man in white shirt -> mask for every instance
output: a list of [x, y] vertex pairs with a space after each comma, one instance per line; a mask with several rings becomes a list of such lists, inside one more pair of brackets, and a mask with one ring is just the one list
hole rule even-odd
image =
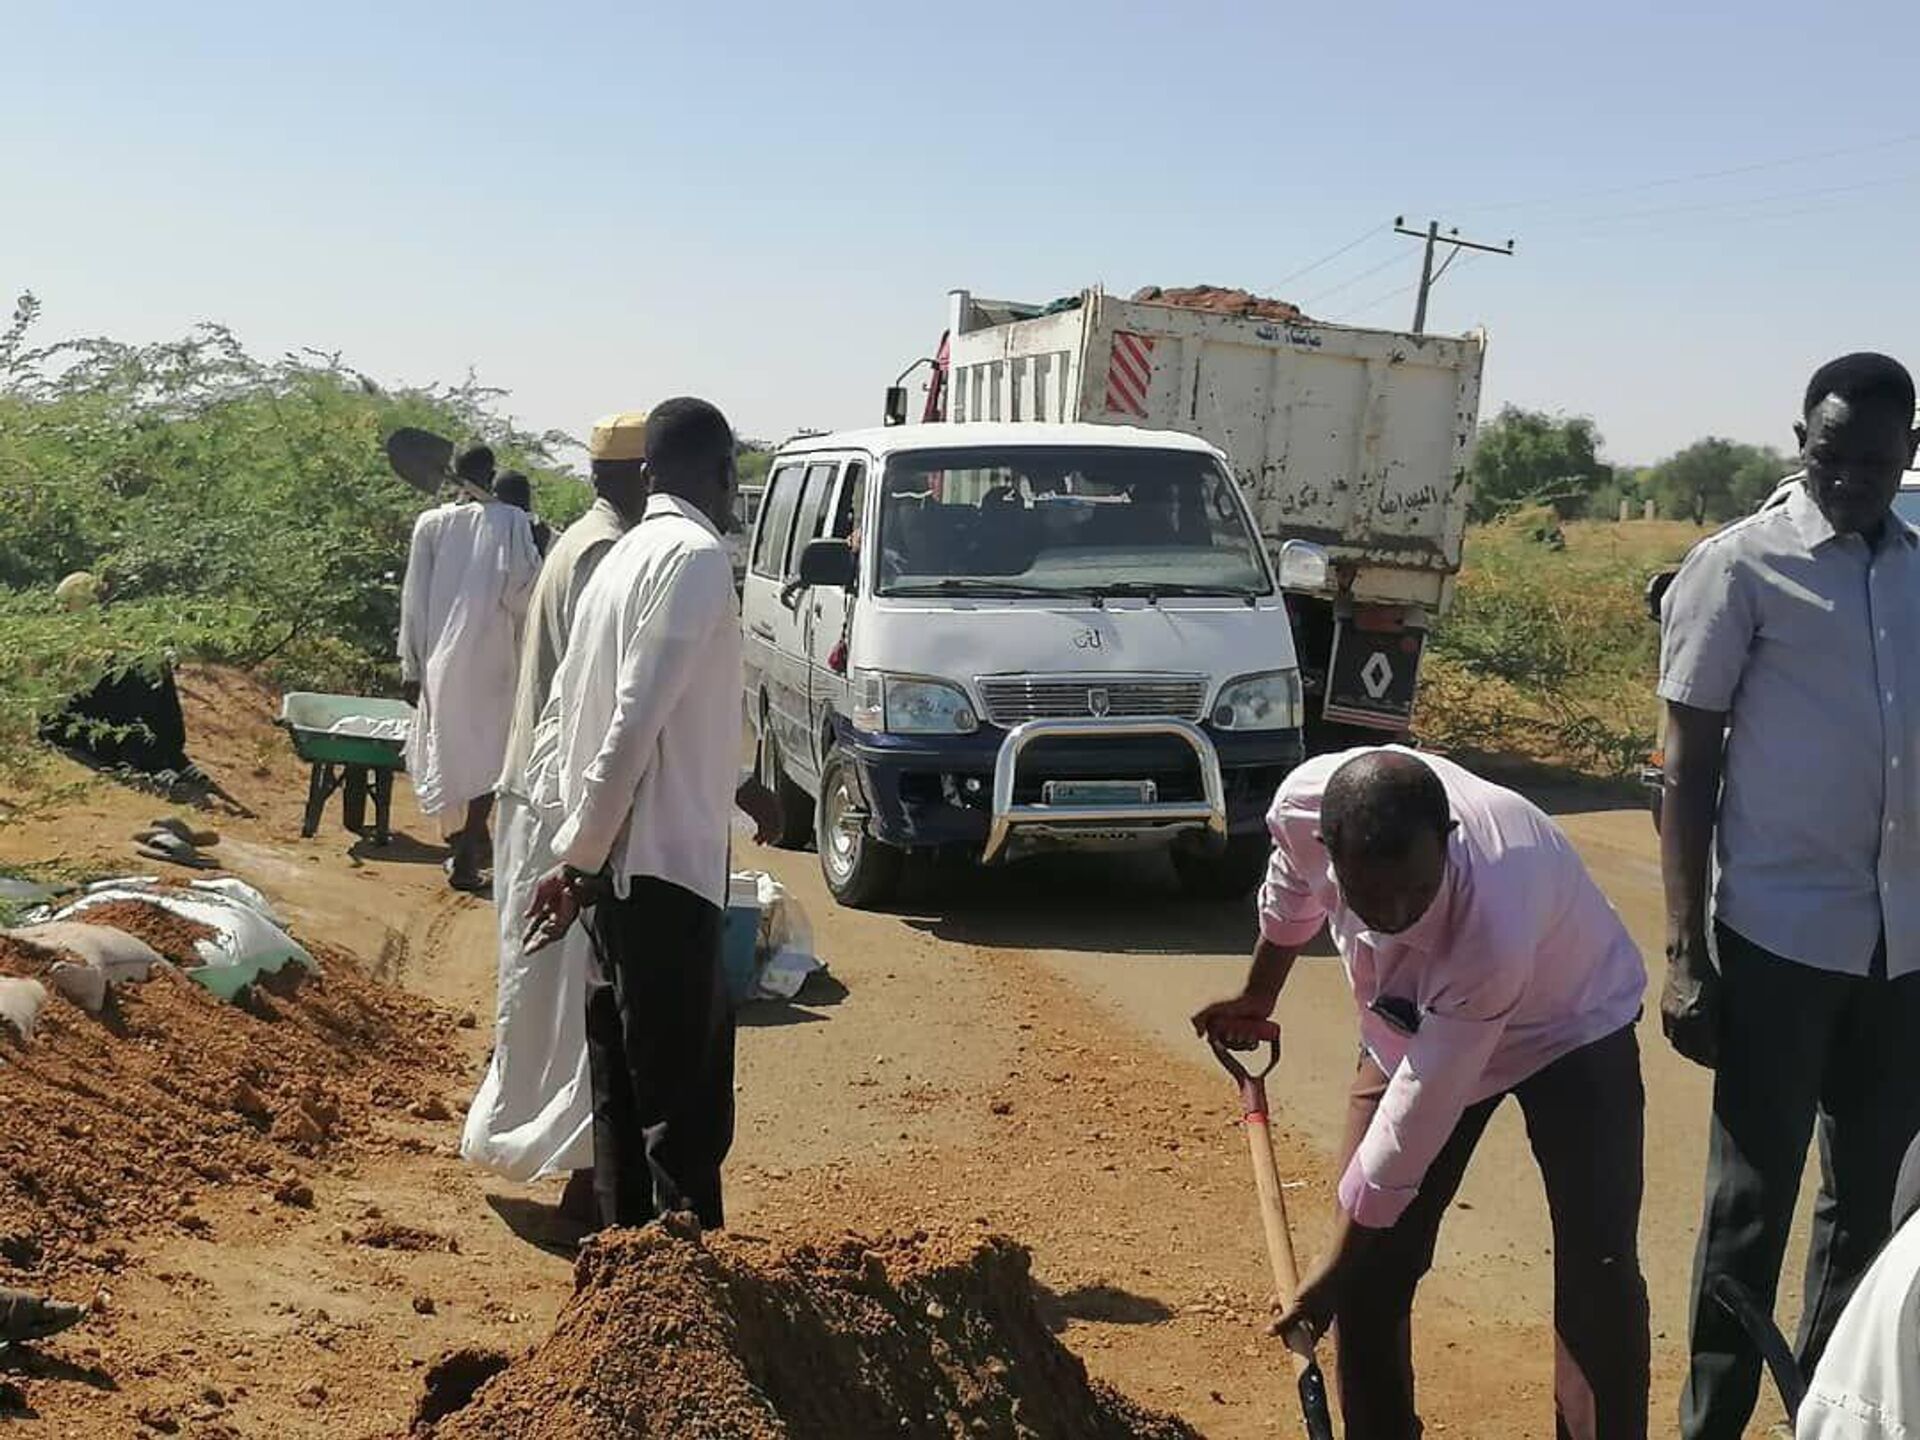
[[[462, 1157], [519, 1182], [570, 1172], [560, 1210], [567, 1219], [590, 1225], [598, 1211], [592, 1192], [592, 1092], [585, 1037], [586, 994], [592, 951], [585, 931], [573, 930], [552, 956], [532, 956], [523, 948], [524, 916], [538, 879], [555, 864], [551, 841], [564, 814], [536, 803], [535, 735], [569, 639], [578, 604], [599, 564], [644, 511], [647, 497], [644, 451], [645, 413], [607, 415], [594, 426], [588, 447], [596, 501], [560, 538], [549, 553], [529, 607], [506, 759], [499, 777], [494, 891], [500, 947], [493, 1055], [466, 1119]], [[516, 504], [506, 476], [495, 492]]]
[[[398, 648], [408, 701], [418, 710], [404, 754], [419, 806], [453, 845], [448, 877], [454, 889], [481, 891], [493, 794], [507, 744], [522, 621], [542, 564], [525, 511], [492, 499], [484, 503], [460, 500], [424, 512], [415, 523], [403, 585]], [[461, 455], [455, 470], [462, 478], [483, 485], [490, 481], [494, 461], [486, 447], [474, 447]]]
[[585, 907], [593, 960], [586, 1001], [587, 1042], [594, 1097], [594, 1188], [602, 1225], [640, 1226], [668, 1212], [691, 1211], [709, 1228], [723, 1224], [720, 1168], [732, 1139], [734, 1023], [720, 952], [728, 879], [729, 834], [742, 746], [741, 642], [730, 560], [720, 534], [732, 511], [734, 436], [720, 411], [704, 401], [681, 397], [661, 404], [647, 419], [645, 447], [652, 492], [643, 517], [608, 553], [582, 596], [548, 710], [558, 720], [560, 800], [566, 816], [552, 842], [561, 863], [538, 882], [528, 913], [530, 950], [561, 937]]
[[1920, 1220], [1920, 1141], [1908, 1149], [1898, 1180], [1891, 1216], [1892, 1236], [1856, 1287], [1829, 1340], [1796, 1417], [1796, 1440], [1909, 1440], [1920, 1433]]

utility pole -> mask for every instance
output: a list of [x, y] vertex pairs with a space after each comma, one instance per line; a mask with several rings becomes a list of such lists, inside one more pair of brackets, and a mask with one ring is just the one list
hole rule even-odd
[[[1464, 249], [1505, 256], [1514, 255], [1515, 243], [1511, 238], [1501, 247], [1460, 238], [1458, 227], [1453, 227], [1445, 237], [1440, 234], [1439, 220], [1431, 220], [1425, 231], [1406, 228], [1404, 215], [1395, 218], [1395, 233], [1425, 241], [1423, 265], [1412, 329], [1415, 334], [1424, 334], [1430, 292], [1433, 286]], [[1445, 244], [1454, 248], [1435, 272], [1434, 263], [1436, 246]]]

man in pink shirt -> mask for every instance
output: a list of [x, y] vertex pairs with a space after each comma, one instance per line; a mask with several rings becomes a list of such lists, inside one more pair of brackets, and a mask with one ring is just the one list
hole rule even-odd
[[1649, 1345], [1647, 1296], [1637, 1257], [1644, 1100], [1634, 1028], [1646, 981], [1640, 954], [1563, 833], [1532, 803], [1445, 760], [1389, 746], [1317, 757], [1292, 772], [1268, 815], [1276, 847], [1260, 898], [1261, 934], [1243, 994], [1199, 1011], [1194, 1028], [1240, 1046], [1253, 1043], [1252, 1023], [1269, 1017], [1296, 957], [1325, 922], [1342, 957], [1360, 1011], [1361, 1049], [1343, 1148], [1336, 1233], [1280, 1325], [1336, 1330], [1340, 1398], [1350, 1440], [1399, 1440], [1422, 1433], [1414, 1404], [1409, 1320], [1416, 1286], [1431, 1264], [1439, 1225], [1491, 1115], [1508, 1093], [1518, 1097], [1547, 1194], [1555, 1242], [1556, 1409], [1559, 1435], [1584, 1440], [1644, 1440], [1647, 1430]]

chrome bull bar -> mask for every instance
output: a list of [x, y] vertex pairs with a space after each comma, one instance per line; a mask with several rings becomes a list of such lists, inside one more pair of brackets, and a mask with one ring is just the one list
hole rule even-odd
[[[1026, 826], [1058, 827], [1136, 825], [1146, 828], [1206, 828], [1224, 839], [1228, 833], [1225, 789], [1217, 753], [1209, 737], [1194, 723], [1168, 718], [1119, 719], [1035, 720], [1016, 725], [1003, 741], [995, 761], [990, 829], [980, 860], [986, 864], [1002, 857], [1016, 829]], [[1140, 738], [1176, 736], [1195, 753], [1201, 776], [1202, 800], [1069, 806], [1014, 803], [1018, 767], [1025, 750], [1038, 740], [1067, 738]]]

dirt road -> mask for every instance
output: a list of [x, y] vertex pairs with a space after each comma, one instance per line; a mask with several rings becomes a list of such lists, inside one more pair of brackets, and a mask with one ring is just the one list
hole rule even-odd
[[[1151, 863], [1056, 862], [989, 876], [940, 877], [894, 915], [860, 915], [830, 905], [811, 855], [739, 854], [785, 880], [806, 904], [831, 975], [792, 1003], [744, 1011], [739, 1078], [740, 1134], [729, 1173], [732, 1227], [765, 1236], [827, 1222], [870, 1233], [938, 1222], [1003, 1231], [1031, 1247], [1055, 1325], [1094, 1373], [1220, 1437], [1292, 1434], [1294, 1422], [1275, 1345], [1264, 1336], [1265, 1266], [1230, 1091], [1184, 1026], [1194, 1006], [1237, 985], [1253, 926], [1248, 910], [1183, 902]], [[0, 1355], [0, 1373], [57, 1435], [392, 1435], [404, 1430], [425, 1363], [454, 1345], [520, 1350], [544, 1333], [570, 1288], [569, 1260], [540, 1244], [552, 1183], [527, 1191], [466, 1170], [454, 1156], [459, 1123], [397, 1117], [378, 1147], [328, 1154], [313, 1167], [314, 1209], [291, 1213], [236, 1185], [199, 1196], [205, 1229], [132, 1236], [105, 1315], [30, 1357]], [[490, 907], [446, 892], [418, 819], [401, 800], [402, 838], [385, 854], [354, 846], [337, 829], [298, 839], [299, 776], [257, 717], [266, 699], [206, 680], [188, 694], [203, 752], [262, 815], [227, 823], [222, 860], [282, 903], [302, 933], [354, 951], [379, 973], [480, 1020], [467, 1037], [468, 1085], [485, 1063], [494, 961]], [[1516, 1115], [1504, 1114], [1476, 1159], [1420, 1306], [1418, 1347], [1429, 1432], [1509, 1440], [1550, 1433], [1550, 1261], [1545, 1217]], [[1656, 1320], [1655, 1433], [1667, 1429], [1681, 1356], [1685, 1281], [1698, 1202], [1707, 1085], [1645, 1032], [1650, 1102], [1649, 1191], [1642, 1237]], [[1289, 1049], [1275, 1097], [1285, 1122], [1282, 1168], [1305, 1251], [1323, 1234], [1332, 1180], [1327, 1155], [1354, 1053], [1353, 1019], [1333, 960], [1302, 966], [1282, 1008]], [[1639, 940], [1658, 954], [1658, 879], [1646, 816], [1550, 797]], [[0, 835], [0, 861], [58, 854], [96, 865], [153, 802], [98, 783], [56, 817]], [[422, 1250], [370, 1249], [347, 1237], [373, 1217], [416, 1228], [437, 1242]], [[442, 1095], [457, 1114], [465, 1085]]]

